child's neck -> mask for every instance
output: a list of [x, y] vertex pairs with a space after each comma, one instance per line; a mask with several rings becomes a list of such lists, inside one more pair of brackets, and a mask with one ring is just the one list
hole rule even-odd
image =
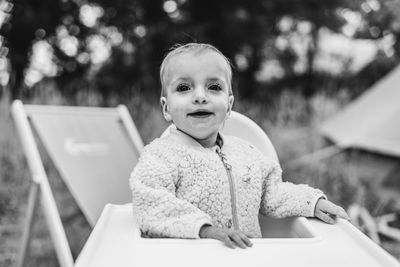
[[202, 146], [205, 148], [208, 148], [213, 147], [217, 145], [221, 147], [222, 145], [222, 140], [218, 132], [216, 135], [217, 136], [212, 136], [208, 138], [202, 139], [198, 139], [194, 137], [182, 130], [178, 128], [177, 129], [177, 130], [192, 138]]

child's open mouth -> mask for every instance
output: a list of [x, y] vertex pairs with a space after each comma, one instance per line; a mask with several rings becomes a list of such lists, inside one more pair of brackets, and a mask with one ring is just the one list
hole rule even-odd
[[209, 116], [213, 115], [213, 113], [208, 111], [195, 111], [197, 112], [188, 113], [188, 116], [199, 118], [205, 118]]

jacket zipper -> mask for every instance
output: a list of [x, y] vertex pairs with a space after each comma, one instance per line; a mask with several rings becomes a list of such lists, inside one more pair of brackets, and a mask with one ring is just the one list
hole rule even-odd
[[232, 216], [234, 229], [239, 231], [239, 226], [237, 212], [236, 203], [235, 186], [233, 177], [232, 172], [232, 167], [231, 165], [227, 163], [226, 157], [219, 147], [217, 147], [216, 151], [220, 158], [226, 171], [228, 178], [230, 190], [231, 198]]

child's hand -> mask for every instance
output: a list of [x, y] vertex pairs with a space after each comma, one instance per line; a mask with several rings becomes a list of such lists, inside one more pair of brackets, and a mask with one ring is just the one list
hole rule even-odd
[[349, 220], [351, 220], [346, 212], [342, 207], [338, 206], [331, 202], [325, 199], [322, 198], [318, 200], [318, 201], [315, 208], [314, 216], [329, 224], [333, 224], [335, 223], [335, 219], [333, 219], [337, 217]]
[[246, 235], [242, 231], [238, 230], [232, 230], [208, 225], [204, 225], [200, 230], [200, 238], [209, 238], [216, 239], [221, 241], [227, 246], [234, 249], [237, 246], [241, 248], [252, 247], [252, 243]]

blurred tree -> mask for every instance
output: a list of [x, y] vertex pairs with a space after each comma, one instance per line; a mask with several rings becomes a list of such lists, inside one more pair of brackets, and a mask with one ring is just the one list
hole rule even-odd
[[390, 71], [398, 64], [400, 57], [400, 1], [392, 0], [368, 0], [360, 3], [360, 9], [359, 11], [363, 19], [361, 24], [354, 33], [354, 38], [371, 40], [375, 40], [379, 47], [379, 51], [371, 64], [370, 64], [358, 74], [355, 80], [349, 82], [350, 86], [357, 80], [363, 84], [357, 88], [352, 94], [358, 95], [361, 88], [367, 88]]
[[59, 19], [63, 13], [70, 12], [65, 7], [65, 5], [55, 1], [25, 0], [13, 1], [15, 2], [2, 1], [3, 12], [7, 12], [10, 15], [1, 27], [1, 35], [6, 37], [5, 41], [8, 48], [7, 52], [11, 67], [11, 78], [12, 98], [16, 97], [23, 86], [24, 76], [24, 72], [28, 65], [30, 55], [33, 42], [37, 39], [42, 38], [46, 35], [49, 36], [53, 34], [56, 28], [55, 26], [59, 23]]
[[67, 95], [74, 95], [84, 90], [100, 91], [106, 97], [114, 94], [124, 97], [136, 92], [153, 96], [159, 93], [158, 69], [164, 55], [173, 44], [193, 41], [213, 43], [230, 58], [235, 68], [234, 86], [238, 88], [238, 95], [243, 98], [266, 96], [272, 91], [288, 88], [300, 89], [307, 95], [319, 89], [321, 79], [339, 79], [317, 71], [315, 62], [319, 52], [319, 41], [321, 29], [326, 29], [333, 33], [343, 34], [347, 21], [345, 11], [360, 15], [363, 23], [350, 37], [374, 39], [393, 34], [396, 56], [399, 50], [397, 42], [400, 27], [393, 6], [399, 6], [392, 0], [333, 0], [329, 1], [307, 0], [254, 1], [224, 0], [215, 1], [211, 0], [98, 0], [94, 1], [74, 0], [20, 0], [14, 1], [10, 20], [2, 24], [1, 34], [6, 38], [10, 63], [12, 70], [12, 97], [18, 97], [23, 89], [34, 86], [37, 82], [48, 77], [56, 81], [60, 91]]

